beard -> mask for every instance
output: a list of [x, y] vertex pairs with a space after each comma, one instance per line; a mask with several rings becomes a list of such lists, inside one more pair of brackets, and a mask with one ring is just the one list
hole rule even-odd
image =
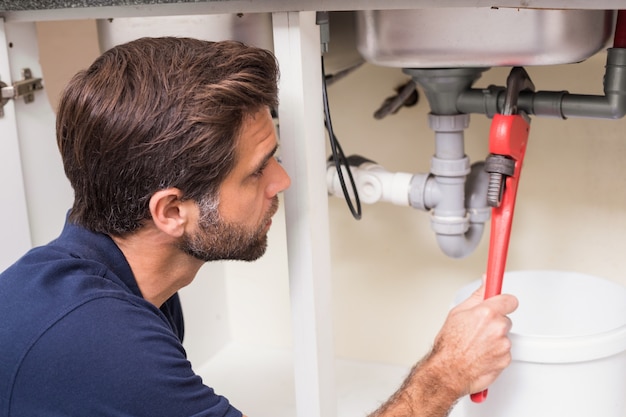
[[261, 257], [267, 249], [267, 224], [278, 209], [278, 197], [275, 196], [269, 209], [258, 226], [252, 228], [248, 228], [240, 224], [230, 223], [222, 219], [218, 210], [219, 203], [216, 198], [206, 198], [199, 202], [200, 214], [198, 224], [198, 231], [192, 234], [185, 234], [179, 243], [179, 248], [186, 253], [205, 262], [220, 260], [231, 260], [254, 261]]

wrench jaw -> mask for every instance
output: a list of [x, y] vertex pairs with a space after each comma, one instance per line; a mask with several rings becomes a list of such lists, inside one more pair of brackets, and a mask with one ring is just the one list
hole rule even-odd
[[496, 114], [493, 119], [490, 137], [490, 155], [487, 159], [489, 168], [497, 172], [490, 174], [497, 179], [489, 182], [493, 187], [491, 200], [492, 206], [490, 241], [486, 274], [487, 280], [485, 291], [485, 299], [498, 294], [501, 290], [509, 243], [518, 185], [529, 133], [529, 125], [521, 115], [502, 115]]
[[517, 105], [520, 91], [534, 91], [535, 87], [524, 67], [513, 67], [507, 78], [507, 84], [504, 104], [501, 115], [511, 115], [520, 113], [518, 110]]
[[526, 145], [530, 123], [530, 119], [525, 112], [518, 112], [518, 101], [520, 92], [528, 90], [534, 91], [535, 87], [525, 69], [521, 67], [513, 67], [507, 79], [507, 86], [501, 114], [494, 116], [490, 133], [490, 155], [486, 158], [485, 169], [490, 175], [487, 203], [492, 207], [500, 207], [505, 189], [506, 179], [516, 173], [516, 165], [522, 161]]
[[515, 170], [515, 160], [505, 155], [491, 154], [486, 158], [485, 165], [485, 171], [489, 173], [489, 179], [487, 195], [487, 202], [490, 207], [499, 207], [501, 204], [505, 189], [506, 179], [514, 174]]

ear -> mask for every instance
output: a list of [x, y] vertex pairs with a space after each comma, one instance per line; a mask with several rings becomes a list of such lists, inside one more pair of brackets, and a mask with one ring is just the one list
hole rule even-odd
[[153, 222], [158, 229], [167, 234], [173, 237], [179, 237], [183, 235], [187, 224], [190, 220], [191, 212], [191, 207], [195, 207], [192, 200], [181, 201], [182, 195], [182, 191], [176, 188], [167, 188], [154, 193], [150, 199], [149, 203], [149, 207]]

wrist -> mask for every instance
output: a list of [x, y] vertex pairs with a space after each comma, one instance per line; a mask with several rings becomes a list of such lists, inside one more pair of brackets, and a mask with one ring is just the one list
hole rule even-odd
[[413, 368], [398, 391], [370, 417], [446, 417], [454, 404], [463, 394], [463, 390], [453, 385], [458, 382], [443, 360], [437, 353], [431, 352]]
[[443, 402], [449, 401], [451, 405], [461, 397], [467, 394], [467, 387], [464, 386], [462, 378], [454, 367], [454, 362], [447, 360], [441, 352], [437, 350], [433, 350], [430, 354], [425, 357], [415, 370], [415, 377], [419, 380], [418, 385], [423, 387], [427, 390], [426, 394], [432, 397], [438, 397]]

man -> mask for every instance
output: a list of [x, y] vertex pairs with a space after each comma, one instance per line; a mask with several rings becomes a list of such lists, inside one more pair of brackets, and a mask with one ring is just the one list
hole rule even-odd
[[[277, 208], [277, 194], [290, 186], [289, 177], [273, 156], [278, 147], [270, 110], [277, 105], [277, 62], [271, 53], [234, 42], [211, 42], [175, 38], [141, 39], [110, 49], [70, 81], [59, 103], [56, 136], [66, 172], [76, 196], [61, 236], [45, 246], [33, 249], [0, 275], [0, 416], [242, 416], [241, 412], [206, 385], [193, 371], [182, 347], [183, 323], [177, 291], [190, 283], [204, 262], [222, 259], [255, 260], [265, 252], [271, 219]], [[483, 302], [478, 292], [451, 312], [429, 355], [415, 367], [403, 386], [374, 416], [444, 416], [458, 397], [486, 388], [510, 361], [508, 334], [510, 322], [506, 315], [516, 308], [516, 299], [503, 295]]]

